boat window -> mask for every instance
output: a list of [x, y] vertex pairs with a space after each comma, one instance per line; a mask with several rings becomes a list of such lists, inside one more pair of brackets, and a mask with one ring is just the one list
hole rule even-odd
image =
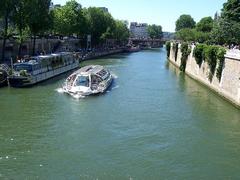
[[93, 75], [92, 74], [91, 79], [92, 84], [98, 84], [103, 80], [101, 78], [95, 75]]
[[75, 84], [77, 85], [75, 86], [82, 86], [89, 87], [89, 77], [87, 76], [79, 76], [77, 79]]
[[106, 75], [107, 71], [103, 69], [104, 70], [102, 70], [96, 74], [102, 77]]
[[18, 64], [20, 65], [14, 65], [14, 70], [17, 71], [26, 70], [27, 72], [31, 72], [32, 70], [32, 65], [22, 64]]
[[68, 83], [66, 84], [72, 86], [75, 79], [77, 75], [75, 74], [67, 78], [66, 82]]

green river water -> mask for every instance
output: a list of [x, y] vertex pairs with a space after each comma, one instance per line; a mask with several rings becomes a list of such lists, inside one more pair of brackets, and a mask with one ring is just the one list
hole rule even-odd
[[0, 89], [0, 179], [27, 180], [43, 179], [72, 180], [82, 179], [115, 180], [183, 179], [240, 179], [240, 111], [208, 89], [181, 73], [173, 66], [167, 62], [165, 49], [157, 49], [130, 54], [122, 54], [84, 62], [80, 65], [97, 64], [106, 66], [116, 77], [111, 87], [104, 95], [92, 96], [77, 100], [58, 91], [68, 74], [46, 81], [31, 88], [17, 89], [5, 87]]

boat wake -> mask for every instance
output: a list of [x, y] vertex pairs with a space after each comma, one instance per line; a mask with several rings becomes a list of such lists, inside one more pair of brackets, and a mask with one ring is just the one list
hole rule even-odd
[[63, 88], [58, 88], [54, 91], [58, 91], [56, 92], [63, 94], [64, 92]]
[[75, 95], [70, 95], [75, 99], [81, 99], [87, 97], [82, 95], [77, 94]]
[[114, 79], [118, 79], [118, 76], [112, 72], [111, 71], [112, 76]]
[[111, 90], [117, 89], [121, 86], [117, 85], [113, 87], [112, 86]]
[[[79, 94], [78, 94], [70, 94], [73, 98], [78, 99], [84, 98], [87, 97]], [[62, 88], [58, 88], [54, 91], [56, 91], [61, 94], [65, 93], [64, 89]]]

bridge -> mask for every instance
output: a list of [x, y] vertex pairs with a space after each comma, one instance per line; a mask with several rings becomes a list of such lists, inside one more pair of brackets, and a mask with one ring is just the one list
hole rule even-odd
[[129, 44], [131, 44], [135, 46], [146, 47], [162, 47], [165, 42], [163, 39], [145, 39], [133, 38], [129, 38]]

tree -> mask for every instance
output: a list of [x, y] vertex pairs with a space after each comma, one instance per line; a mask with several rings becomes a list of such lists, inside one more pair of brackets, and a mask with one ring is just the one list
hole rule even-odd
[[162, 38], [163, 32], [162, 31], [162, 27], [160, 26], [158, 26], [154, 24], [153, 25], [149, 25], [148, 27], [148, 31], [149, 35], [152, 39], [158, 39]]
[[215, 19], [213, 29], [211, 34], [212, 40], [212, 42], [218, 44], [225, 44], [225, 43], [229, 45], [232, 44], [239, 44], [240, 42], [240, 1], [238, 0], [228, 0], [227, 2], [223, 4], [223, 7], [222, 12], [220, 17], [219, 17]]
[[213, 29], [211, 34], [212, 40], [213, 43], [222, 45], [223, 44], [227, 43], [228, 45], [233, 44], [240, 44], [240, 23], [238, 22], [228, 20], [221, 18], [219, 21], [214, 23]]
[[15, 23], [17, 34], [18, 32], [17, 41], [19, 43], [18, 56], [22, 55], [21, 54], [22, 44], [25, 39], [27, 39], [28, 35], [28, 29], [26, 21], [28, 14], [28, 7], [27, 5], [28, 1], [26, 0], [18, 0], [14, 6], [14, 10], [13, 21], [14, 25]]
[[240, 1], [238, 0], [228, 0], [227, 2], [223, 4], [222, 14], [221, 17], [228, 20], [239, 22], [240, 20]]
[[74, 0], [70, 0], [63, 6], [59, 8], [54, 9], [53, 13], [54, 17], [54, 31], [59, 34], [64, 35], [71, 35], [76, 34], [80, 36], [83, 36], [86, 32], [86, 20], [83, 14], [81, 5]]
[[206, 17], [202, 18], [197, 24], [196, 27], [197, 31], [206, 32], [211, 32], [211, 31], [213, 27], [213, 21], [212, 17]]
[[112, 16], [108, 12], [104, 12], [101, 8], [91, 7], [84, 11], [85, 18], [86, 17], [89, 28], [89, 32], [92, 36], [92, 41], [94, 45], [98, 44], [102, 41], [103, 41], [107, 38], [111, 38], [113, 37], [113, 33], [116, 27], [115, 21], [114, 20]]
[[190, 29], [194, 28], [196, 23], [193, 18], [189, 15], [185, 15], [185, 13], [183, 16], [182, 14], [176, 22], [176, 31], [178, 31], [185, 28], [190, 28]]
[[4, 24], [3, 37], [2, 53], [2, 57], [1, 58], [3, 62], [5, 58], [5, 52], [6, 40], [7, 40], [9, 36], [8, 32], [9, 26], [9, 22], [10, 18], [13, 13], [14, 7], [15, 2], [16, 4], [16, 0], [1, 0], [0, 3], [0, 17], [3, 17]]
[[26, 0], [28, 1], [27, 3], [28, 15], [26, 19], [26, 22], [33, 37], [33, 44], [32, 55], [36, 54], [35, 53], [35, 50], [36, 36], [40, 34], [42, 34], [49, 29], [52, 25], [52, 21], [51, 17], [50, 8], [49, 10], [51, 0]]
[[185, 28], [184, 29], [180, 29], [180, 30], [176, 32], [176, 38], [180, 40], [187, 41], [195, 41], [196, 39], [196, 31], [195, 29]]
[[127, 25], [127, 23], [123, 21], [117, 20], [115, 21], [116, 27], [114, 33], [114, 38], [118, 41], [120, 42], [127, 41], [130, 35]]

